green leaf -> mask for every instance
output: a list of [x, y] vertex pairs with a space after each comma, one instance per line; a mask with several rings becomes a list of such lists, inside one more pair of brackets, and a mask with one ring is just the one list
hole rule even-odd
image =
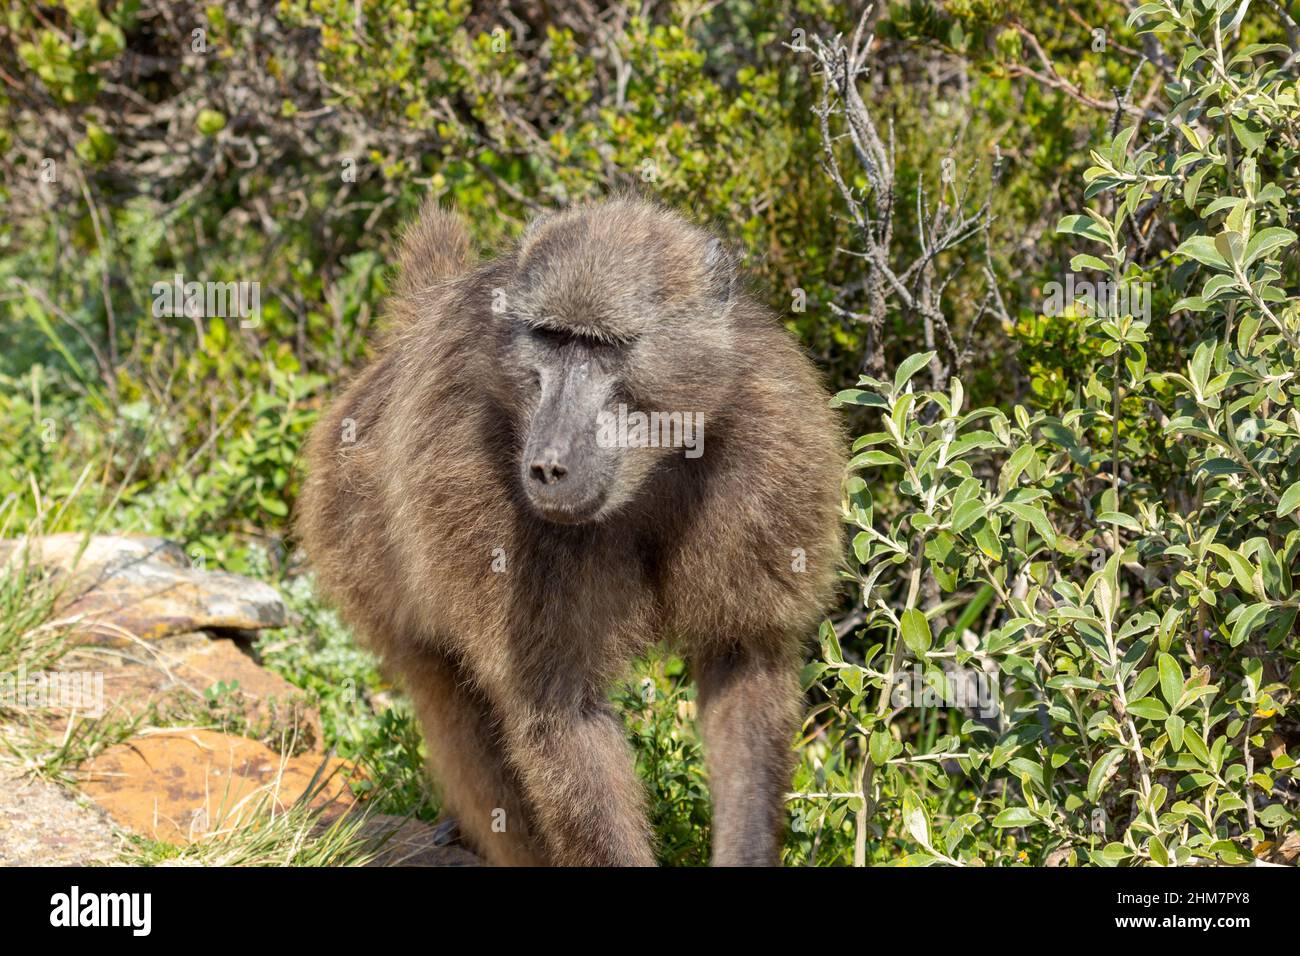
[[79, 379], [86, 379], [86, 373], [80, 363], [76, 360], [54, 328], [46, 312], [35, 299], [29, 297], [24, 300], [27, 314], [73, 370]]
[[1170, 307], [1170, 312], [1188, 311], [1195, 312], [1205, 311], [1211, 307], [1211, 301], [1201, 296], [1181, 298]]
[[922, 657], [929, 649], [932, 643], [932, 632], [928, 621], [923, 611], [915, 608], [911, 608], [904, 611], [900, 618], [900, 627], [903, 640], [907, 647], [918, 657]]
[[1235, 264], [1242, 260], [1246, 243], [1243, 235], [1235, 231], [1225, 231], [1214, 238], [1215, 249], [1227, 262]]
[[1001, 561], [1003, 553], [1001, 541], [998, 534], [994, 529], [992, 521], [983, 524], [978, 528], [974, 536], [976, 543], [984, 554], [996, 562]]
[[1179, 128], [1193, 148], [1198, 151], [1204, 149], [1204, 144], [1199, 135], [1194, 129], [1185, 123], [1179, 123]]
[[282, 499], [259, 494], [258, 500], [262, 508], [269, 513], [278, 517], [285, 517], [288, 513], [288, 506]]
[[1254, 630], [1266, 616], [1270, 608], [1268, 603], [1255, 603], [1245, 608], [1235, 622], [1229, 641], [1231, 646], [1236, 647], [1246, 642]]
[[889, 406], [885, 399], [880, 395], [855, 388], [838, 392], [830, 401], [831, 407], [836, 408], [848, 405], [888, 408]]
[[1109, 242], [1108, 235], [1091, 215], [1083, 214], [1074, 214], [1063, 217], [1058, 224], [1056, 230], [1057, 234], [1073, 234], [1078, 235], [1101, 242]]
[[873, 540], [866, 531], [861, 531], [853, 538], [852, 547], [855, 555], [859, 563], [864, 565], [867, 564], [870, 557], [870, 547]]
[[1276, 510], [1277, 517], [1285, 517], [1300, 508], [1300, 480], [1288, 487], [1279, 500]]
[[962, 502], [954, 511], [951, 523], [951, 529], [953, 533], [959, 533], [968, 528], [985, 515], [986, 507], [978, 498]]
[[1158, 657], [1157, 661], [1160, 678], [1161, 692], [1169, 706], [1171, 710], [1176, 710], [1184, 688], [1184, 680], [1179, 663], [1171, 654], [1161, 652]]
[[1241, 589], [1251, 595], [1256, 595], [1253, 577], [1253, 570], [1248, 560], [1239, 552], [1219, 543], [1214, 543], [1209, 546], [1210, 550], [1224, 559], [1227, 563]]
[[1036, 453], [1036, 447], [1031, 444], [1021, 444], [1008, 459], [1001, 470], [998, 483], [1000, 491], [1004, 492], [1015, 485], [1019, 477], [1033, 459]]
[[854, 666], [839, 668], [837, 670], [840, 681], [855, 695], [861, 693], [864, 685], [864, 672], [861, 668]]
[[1155, 697], [1146, 697], [1139, 700], [1130, 702], [1127, 707], [1128, 712], [1137, 716], [1154, 720], [1164, 720], [1168, 715], [1167, 709]]
[[1260, 231], [1252, 237], [1246, 247], [1243, 262], [1243, 269], [1250, 266], [1256, 259], [1281, 246], [1294, 244], [1297, 239], [1296, 233], [1282, 227], [1270, 227]]
[[929, 847], [930, 841], [928, 819], [923, 805], [912, 791], [908, 790], [903, 793], [902, 809], [904, 823], [908, 831], [917, 842], [925, 847]]
[[1092, 601], [1103, 620], [1114, 621], [1118, 607], [1119, 592], [1118, 583], [1118, 572], [1120, 555], [1117, 553], [1110, 556], [1102, 570], [1091, 576], [1089, 584], [1092, 590]]
[[1205, 394], [1205, 390], [1209, 383], [1214, 360], [1214, 342], [1201, 342], [1192, 355], [1192, 360], [1187, 366], [1192, 378], [1192, 386], [1198, 397]]
[[1105, 786], [1108, 774], [1125, 752], [1122, 747], [1115, 747], [1098, 759], [1093, 766], [1089, 774], [1086, 792], [1089, 801], [1096, 803]]
[[1184, 241], [1174, 252], [1177, 255], [1182, 255], [1190, 257], [1203, 264], [1225, 271], [1229, 271], [1229, 264], [1217, 250], [1213, 239], [1208, 236], [1194, 236]]
[[823, 621], [819, 628], [819, 641], [822, 649], [823, 655], [828, 662], [838, 664], [844, 662], [841, 646], [831, 621]]
[[901, 465], [901, 460], [895, 456], [877, 449], [872, 449], [861, 453], [853, 457], [848, 464], [849, 471], [865, 467], [876, 466]]
[[892, 747], [892, 739], [886, 729], [877, 729], [870, 734], [869, 747], [869, 753], [873, 764], [878, 767], [882, 766], [888, 761]]
[[1182, 750], [1184, 736], [1185, 724], [1184, 720], [1180, 717], [1176, 715], [1170, 715], [1165, 722], [1165, 728], [1170, 740], [1170, 742], [1175, 752]]
[[1233, 132], [1241, 144], [1251, 153], [1258, 151], [1265, 143], [1267, 131], [1267, 127], [1252, 119], [1239, 119], [1235, 116], [1230, 118], [1230, 124]]
[[1158, 837], [1152, 836], [1148, 842], [1147, 846], [1148, 852], [1154, 862], [1161, 866], [1167, 866], [1169, 863], [1169, 858], [1167, 850]]
[[894, 382], [894, 390], [895, 394], [901, 393], [905, 385], [917, 372], [928, 364], [936, 354], [933, 350], [928, 352], [911, 355], [901, 363], [896, 371]]
[[1161, 16], [1166, 12], [1165, 8], [1162, 4], [1155, 2], [1151, 2], [1143, 4], [1130, 12], [1126, 22], [1126, 26], [1131, 27], [1137, 20], [1154, 16]]
[[1055, 547], [1056, 541], [1056, 533], [1042, 508], [1037, 505], [1029, 505], [1004, 502], [1002, 508], [1030, 524], [1049, 547]]
[[1128, 530], [1140, 533], [1142, 529], [1138, 521], [1132, 516], [1122, 512], [1106, 511], [1096, 513], [1096, 521], [1100, 523], [1114, 523]]
[[1037, 819], [1030, 810], [1024, 807], [1008, 807], [997, 814], [992, 822], [993, 827], [1004, 828], [1025, 827], [1038, 823]]
[[1203, 181], [1207, 174], [1214, 166], [1207, 164], [1199, 168], [1188, 177], [1184, 186], [1183, 193], [1184, 201], [1188, 207], [1195, 209], [1197, 198]]
[[1110, 268], [1105, 261], [1094, 255], [1088, 254], [1077, 254], [1071, 260], [1070, 265], [1071, 271], [1080, 272], [1086, 269], [1091, 269], [1103, 272], [1109, 272]]

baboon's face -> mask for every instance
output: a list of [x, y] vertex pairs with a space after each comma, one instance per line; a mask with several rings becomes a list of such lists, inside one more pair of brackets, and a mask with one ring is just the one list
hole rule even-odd
[[543, 518], [564, 524], [593, 520], [614, 505], [621, 484], [618, 448], [604, 448], [597, 440], [601, 414], [617, 406], [627, 371], [627, 355], [623, 346], [561, 330], [519, 322], [513, 330], [513, 348], [526, 375], [524, 407], [532, 410], [526, 421], [519, 465], [520, 479], [530, 506]]
[[[571, 524], [598, 521], [634, 498], [664, 459], [675, 458], [682, 467], [698, 467], [691, 443], [705, 450], [704, 436], [689, 429], [707, 420], [720, 403], [735, 365], [727, 316], [731, 263], [721, 263], [719, 249], [697, 232], [652, 236], [631, 249], [627, 235], [600, 237], [598, 223], [566, 221], [532, 243], [521, 260], [505, 313], [509, 344], [503, 372], [509, 380], [519, 442], [518, 475], [528, 503], [545, 520]], [[682, 443], [637, 443], [634, 429], [622, 428], [635, 412], [680, 416]], [[722, 286], [716, 281], [718, 269], [728, 270]]]

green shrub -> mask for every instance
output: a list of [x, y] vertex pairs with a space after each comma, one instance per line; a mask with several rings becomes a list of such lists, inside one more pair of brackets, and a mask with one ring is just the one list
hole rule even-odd
[[[829, 625], [823, 628], [821, 658], [806, 675], [826, 699], [809, 720], [816, 733], [799, 786], [834, 793], [797, 802], [803, 833], [821, 832], [824, 861], [986, 864], [1242, 863], [1261, 857], [1295, 827], [1300, 801], [1295, 693], [1300, 689], [1299, 592], [1292, 580], [1300, 548], [1300, 326], [1291, 223], [1300, 210], [1292, 182], [1300, 117], [1295, 80], [1279, 69], [1286, 46], [1226, 47], [1244, 4], [1146, 3], [1130, 18], [1177, 52], [1167, 113], [1127, 127], [1090, 152], [1085, 211], [1063, 217], [1059, 228], [1078, 248], [1070, 268], [1132, 287], [1142, 282], [1183, 295], [1166, 314], [1134, 307], [1072, 320], [1070, 374], [1010, 409], [968, 408], [960, 380], [938, 390], [921, 385], [930, 352], [901, 362], [891, 380], [864, 377], [836, 403], [870, 410], [880, 427], [855, 441], [852, 472], [870, 469], [898, 492], [882, 506], [857, 474], [847, 481], [845, 505], [866, 615], [859, 639], [842, 645]], [[1184, 354], [1163, 367], [1150, 367], [1151, 322], [1177, 323]], [[1178, 237], [1172, 251], [1142, 239], [1166, 227]], [[961, 699], [970, 681], [998, 690], [986, 700]], [[796, 832], [794, 855], [808, 855], [812, 841]], [[936, 687], [939, 706], [914, 695]]]

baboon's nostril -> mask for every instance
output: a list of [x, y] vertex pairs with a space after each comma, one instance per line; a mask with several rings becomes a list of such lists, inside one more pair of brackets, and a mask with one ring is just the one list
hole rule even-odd
[[559, 481], [566, 475], [567, 469], [558, 460], [558, 455], [555, 449], [547, 448], [530, 465], [530, 471], [533, 479], [549, 485]]

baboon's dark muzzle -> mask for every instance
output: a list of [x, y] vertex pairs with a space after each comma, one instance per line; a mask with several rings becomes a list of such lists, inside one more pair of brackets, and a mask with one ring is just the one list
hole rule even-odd
[[598, 446], [598, 418], [606, 399], [607, 385], [587, 361], [566, 362], [543, 374], [540, 400], [529, 427], [521, 462], [522, 482], [529, 504], [542, 518], [560, 523], [579, 523], [595, 517], [609, 497], [609, 484], [613, 471], [610, 452]]

